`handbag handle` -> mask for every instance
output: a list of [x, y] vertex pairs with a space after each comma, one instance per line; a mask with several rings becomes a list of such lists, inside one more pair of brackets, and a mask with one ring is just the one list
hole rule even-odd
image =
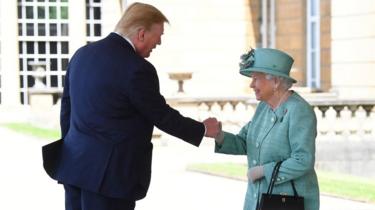
[[[275, 184], [275, 183], [280, 167], [282, 163], [282, 161], [278, 161], [280, 162], [277, 162], [273, 170], [271, 178], [271, 181], [268, 187], [267, 194], [271, 195]], [[294, 195], [294, 196], [298, 196], [298, 194], [294, 184], [294, 182], [295, 181], [291, 180], [291, 184], [293, 189]]]

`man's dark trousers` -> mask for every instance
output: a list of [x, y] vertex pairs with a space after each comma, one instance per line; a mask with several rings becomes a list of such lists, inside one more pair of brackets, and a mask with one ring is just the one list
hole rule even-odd
[[65, 209], [68, 210], [134, 210], [135, 206], [135, 201], [130, 201], [122, 199], [112, 198], [106, 197], [96, 193], [87, 191], [70, 185], [64, 185], [65, 191]]

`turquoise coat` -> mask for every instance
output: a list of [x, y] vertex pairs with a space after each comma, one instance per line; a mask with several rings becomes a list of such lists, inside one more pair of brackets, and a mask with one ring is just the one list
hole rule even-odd
[[319, 210], [319, 190], [317, 178], [314, 168], [315, 158], [315, 141], [317, 133], [317, 123], [315, 114], [312, 108], [301, 96], [294, 92], [284, 103], [274, 110], [266, 102], [260, 102], [253, 117], [252, 121], [246, 124], [237, 135], [228, 132], [224, 132], [224, 141], [222, 145], [215, 144], [215, 152], [229, 154], [247, 155], [248, 163], [248, 168], [261, 165], [264, 167], [264, 177], [253, 183], [249, 182], [245, 199], [244, 210], [255, 210], [257, 203], [260, 198], [261, 194], [267, 192], [267, 188], [269, 184], [273, 168], [278, 161], [284, 161], [281, 166], [277, 180], [273, 192], [275, 194], [293, 194], [290, 180], [294, 180], [297, 191], [299, 195], [304, 197], [305, 205], [305, 210]]

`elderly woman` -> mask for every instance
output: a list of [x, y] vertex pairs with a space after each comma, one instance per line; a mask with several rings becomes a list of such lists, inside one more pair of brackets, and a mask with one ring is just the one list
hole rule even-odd
[[215, 152], [229, 154], [246, 154], [248, 161], [248, 187], [244, 206], [244, 210], [256, 210], [262, 193], [266, 193], [274, 167], [278, 161], [283, 161], [272, 194], [284, 194], [293, 195], [291, 180], [293, 180], [298, 194], [304, 197], [305, 210], [319, 210], [319, 191], [317, 177], [314, 169], [316, 128], [317, 124], [314, 112], [310, 105], [297, 93], [288, 89], [297, 81], [289, 76], [293, 60], [289, 55], [281, 51], [273, 49], [260, 48], [251, 51], [241, 57], [240, 74], [253, 78], [250, 86], [255, 92], [256, 98], [260, 102], [251, 121], [244, 126], [237, 135], [227, 132], [223, 132], [215, 138]]

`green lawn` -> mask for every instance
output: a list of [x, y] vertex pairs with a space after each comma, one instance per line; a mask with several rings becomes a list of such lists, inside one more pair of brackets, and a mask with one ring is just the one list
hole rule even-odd
[[[318, 171], [317, 173], [318, 175], [319, 185], [321, 193], [356, 200], [368, 202], [375, 203], [375, 181], [369, 179], [341, 174]], [[239, 180], [247, 180], [246, 176], [247, 166], [243, 164], [227, 163], [212, 163], [208, 164], [204, 163], [200, 163], [198, 164], [192, 164], [187, 167], [187, 170], [204, 173], [231, 178]]]
[[375, 203], [375, 180], [369, 179], [353, 176], [328, 172], [318, 171], [317, 173], [321, 192], [328, 194], [336, 195], [342, 197], [374, 203]]
[[60, 131], [56, 129], [53, 129], [41, 128], [28, 123], [7, 123], [5, 124], [1, 124], [1, 126], [5, 127], [19, 133], [32, 136], [39, 138], [51, 140], [56, 140], [60, 138]]

